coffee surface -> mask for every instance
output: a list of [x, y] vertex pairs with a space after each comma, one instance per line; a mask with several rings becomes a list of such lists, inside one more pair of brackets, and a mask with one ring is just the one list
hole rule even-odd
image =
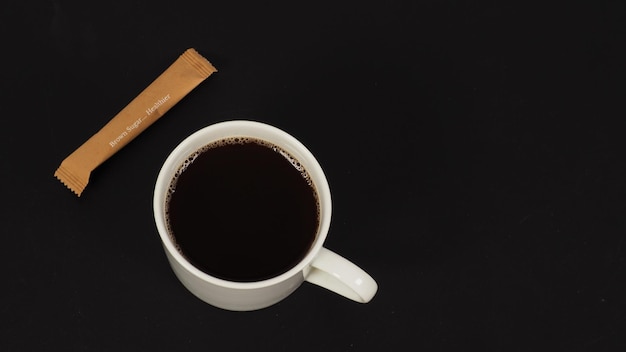
[[263, 280], [282, 274], [299, 262], [309, 250], [317, 233], [319, 220], [319, 206], [315, 189], [299, 162], [273, 145], [263, 141], [247, 138], [231, 138], [208, 146], [191, 156], [181, 167], [171, 185], [166, 206], [169, 231], [180, 251], [194, 266], [210, 275], [230, 281], [247, 282]]

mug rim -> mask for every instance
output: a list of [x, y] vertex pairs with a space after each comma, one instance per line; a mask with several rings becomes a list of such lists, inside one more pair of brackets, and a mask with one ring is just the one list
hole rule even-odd
[[[270, 286], [283, 282], [304, 270], [313, 260], [321, 249], [328, 233], [332, 211], [331, 195], [327, 179], [318, 161], [303, 143], [283, 130], [271, 125], [261, 122], [249, 120], [230, 120], [212, 124], [199, 129], [182, 140], [169, 154], [158, 173], [153, 195], [153, 213], [158, 232], [162, 243], [168, 252], [176, 261], [188, 271], [205, 282], [209, 282], [221, 287], [239, 289], [256, 289]], [[314, 241], [306, 255], [295, 265], [285, 272], [273, 277], [257, 281], [247, 282], [231, 281], [213, 276], [199, 269], [189, 262], [179, 251], [173, 241], [167, 229], [164, 212], [165, 204], [165, 198], [171, 182], [171, 169], [178, 169], [190, 153], [184, 152], [189, 150], [190, 145], [196, 145], [198, 140], [207, 139], [202, 141], [202, 145], [206, 145], [212, 142], [230, 137], [249, 137], [266, 140], [292, 153], [291, 149], [296, 148], [300, 157], [295, 158], [304, 165], [312, 180], [318, 196], [320, 212], [319, 228]], [[255, 129], [270, 133], [283, 143], [258, 136], [253, 133], [235, 133], [231, 132], [239, 129]], [[307, 160], [300, 160], [303, 155]], [[207, 135], [214, 135], [208, 139]], [[288, 149], [285, 144], [292, 147]], [[193, 149], [198, 150], [201, 146]]]

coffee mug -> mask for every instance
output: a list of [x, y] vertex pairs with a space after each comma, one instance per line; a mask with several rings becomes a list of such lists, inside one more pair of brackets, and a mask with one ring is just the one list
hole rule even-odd
[[[158, 175], [154, 191], [153, 207], [156, 226], [169, 263], [176, 276], [187, 289], [200, 299], [214, 306], [228, 310], [245, 311], [265, 308], [282, 300], [292, 293], [305, 281], [318, 285], [359, 303], [369, 302], [377, 292], [377, 283], [369, 274], [348, 260], [323, 246], [330, 227], [332, 206], [330, 189], [324, 173], [318, 162], [308, 149], [294, 137], [275, 127], [255, 121], [228, 121], [211, 125], [194, 133], [181, 142], [167, 158]], [[221, 141], [239, 141], [245, 139], [261, 141], [279, 150], [305, 176], [314, 189], [317, 204], [317, 227], [311, 242], [298, 260], [282, 271], [257, 280], [235, 280], [213, 274], [202, 269], [184, 253], [172, 232], [169, 221], [168, 202], [172, 195], [173, 181], [180, 175], [185, 173], [184, 168], [190, 164], [189, 160], [209, 145], [219, 145]], [[263, 246], [259, 246], [260, 253], [252, 253], [255, 259], [249, 263], [238, 263], [244, 273], [263, 266], [264, 257]], [[211, 227], [212, 219], [207, 217], [204, 228], [194, 229], [208, 236], [228, 236]], [[246, 223], [248, 219], [240, 219], [240, 223]], [[301, 236], [298, 232], [291, 236]]]

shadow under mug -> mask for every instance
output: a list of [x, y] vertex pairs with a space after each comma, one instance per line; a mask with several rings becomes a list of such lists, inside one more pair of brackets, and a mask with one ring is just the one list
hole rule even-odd
[[[243, 311], [261, 309], [277, 303], [293, 292], [305, 281], [318, 285], [357, 302], [364, 303], [369, 302], [375, 295], [378, 287], [374, 279], [359, 267], [332, 251], [323, 247], [330, 226], [332, 205], [330, 191], [327, 180], [320, 165], [308, 149], [294, 137], [275, 127], [258, 122], [241, 120], [217, 123], [204, 128], [190, 135], [177, 146], [167, 158], [158, 175], [154, 191], [153, 205], [155, 222], [168, 260], [176, 276], [189, 291], [202, 300], [214, 306], [229, 310]], [[206, 145], [216, 141], [231, 137], [250, 137], [266, 141], [278, 146], [297, 159], [308, 173], [318, 193], [320, 209], [318, 234], [308, 252], [301, 261], [282, 274], [265, 280], [252, 282], [235, 282], [214, 277], [195, 267], [179, 252], [168, 231], [166, 223], [166, 198], [172, 179], [184, 161], [191, 155]]]

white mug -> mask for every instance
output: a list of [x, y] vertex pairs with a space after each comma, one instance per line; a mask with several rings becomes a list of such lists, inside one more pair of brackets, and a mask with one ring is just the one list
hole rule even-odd
[[[331, 216], [331, 195], [327, 180], [320, 165], [312, 154], [302, 143], [282, 130], [266, 124], [250, 121], [228, 121], [211, 125], [194, 133], [181, 142], [170, 154], [161, 169], [156, 182], [153, 203], [156, 226], [169, 262], [176, 276], [189, 291], [202, 300], [214, 306], [229, 310], [244, 311], [260, 309], [276, 303], [287, 297], [305, 281], [315, 284], [355, 301], [362, 303], [369, 302], [374, 296], [378, 287], [374, 279], [359, 267], [332, 251], [323, 247], [330, 226]], [[239, 282], [229, 281], [212, 276], [195, 267], [180, 253], [167, 229], [165, 216], [166, 198], [171, 181], [183, 162], [192, 154], [207, 144], [230, 137], [250, 137], [266, 141], [278, 146], [297, 159], [308, 173], [318, 193], [320, 209], [319, 230], [311, 247], [303, 259], [284, 273], [269, 279], [252, 282]]]

